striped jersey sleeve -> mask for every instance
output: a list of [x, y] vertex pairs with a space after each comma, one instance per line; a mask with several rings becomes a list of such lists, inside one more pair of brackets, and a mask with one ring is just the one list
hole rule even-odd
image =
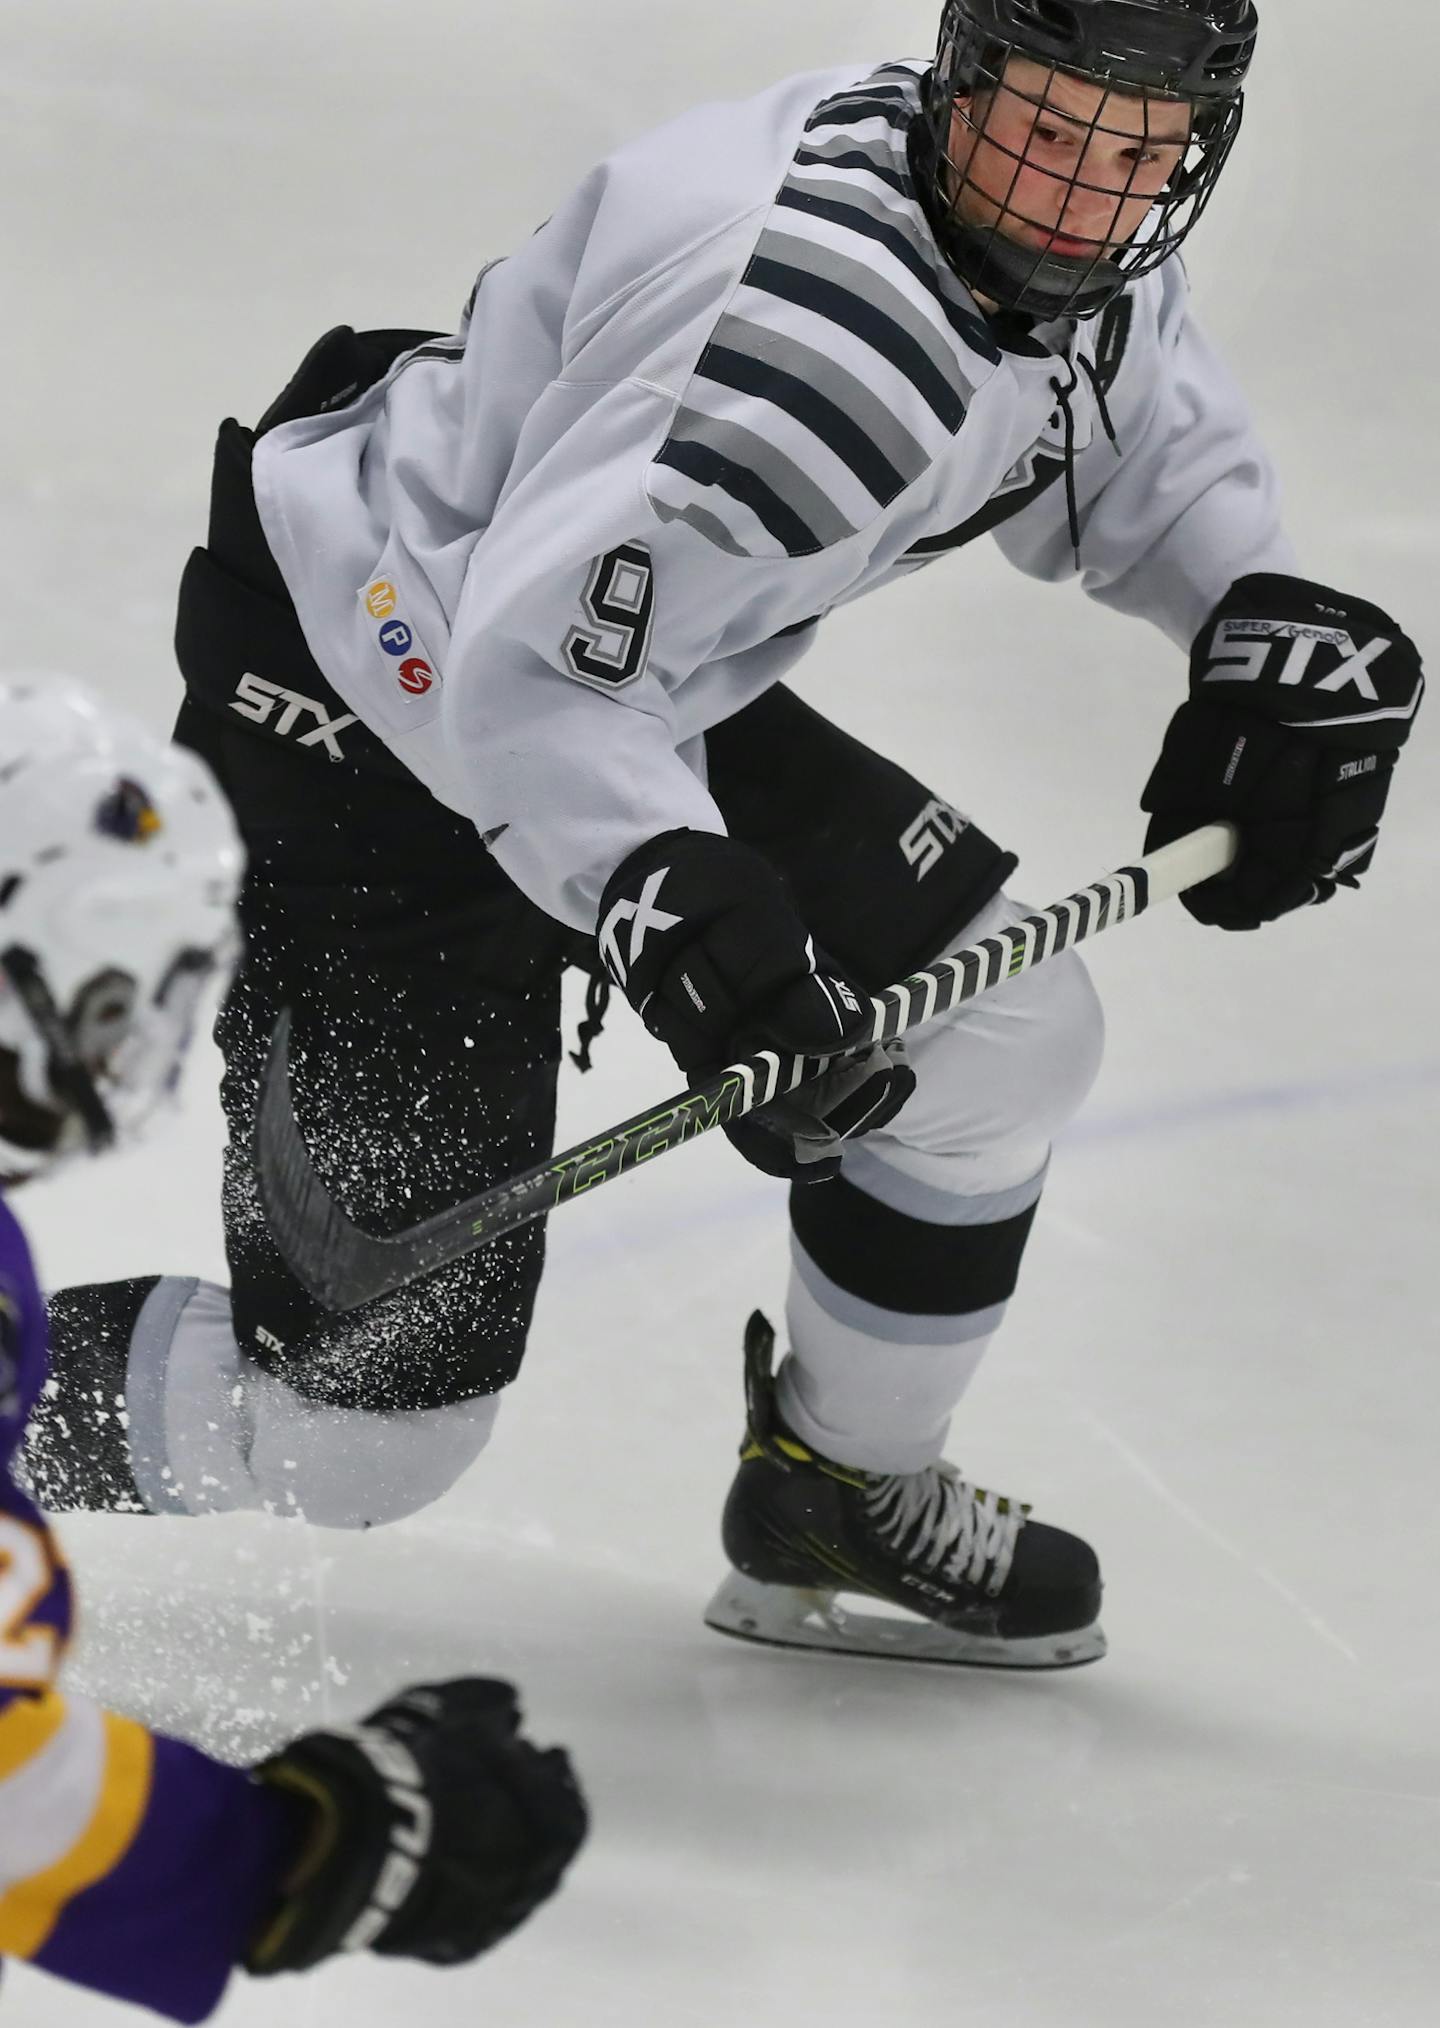
[[30, 1960], [46, 1971], [185, 2023], [200, 2021], [213, 2010], [289, 1859], [296, 1831], [288, 1800], [191, 1748], [58, 1688], [57, 1680], [71, 1631], [72, 1593], [67, 1567], [46, 1519], [16, 1483], [13, 1467], [27, 1414], [45, 1380], [44, 1312], [25, 1241], [9, 1209], [0, 1201], [0, 1953]]
[[700, 358], [646, 482], [652, 506], [661, 521], [684, 521], [725, 553], [746, 557], [810, 557], [857, 534], [933, 464], [964, 423], [971, 388], [1000, 357], [984, 320], [936, 252], [911, 172], [905, 139], [919, 100], [916, 67], [894, 64], [818, 104], [806, 123], [803, 137], [738, 285]]

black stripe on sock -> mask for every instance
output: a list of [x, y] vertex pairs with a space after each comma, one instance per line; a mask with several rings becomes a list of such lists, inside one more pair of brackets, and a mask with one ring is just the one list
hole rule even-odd
[[1005, 1302], [1013, 1292], [1036, 1206], [991, 1224], [946, 1227], [914, 1218], [879, 1203], [841, 1177], [824, 1183], [794, 1186], [790, 1198], [791, 1225], [798, 1242], [822, 1273], [846, 1293], [872, 1305], [906, 1315], [959, 1315]]

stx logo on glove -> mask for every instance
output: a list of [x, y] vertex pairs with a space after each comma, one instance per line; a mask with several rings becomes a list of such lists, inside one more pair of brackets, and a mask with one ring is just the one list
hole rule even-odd
[[[1359, 649], [1349, 631], [1299, 622], [1257, 618], [1224, 618], [1215, 626], [1208, 665], [1201, 683], [1250, 682], [1266, 678], [1286, 687], [1302, 684], [1318, 649], [1323, 647], [1336, 652], [1334, 664], [1313, 683], [1316, 690], [1336, 693], [1353, 683], [1366, 702], [1380, 702], [1369, 667], [1394, 644], [1390, 639], [1378, 635]], [[1278, 655], [1278, 668], [1269, 666]]]
[[1292, 911], [1331, 900], [1339, 886], [1356, 887], [1372, 863], [1392, 772], [1424, 693], [1420, 654], [1398, 624], [1377, 605], [1283, 573], [1252, 573], [1236, 581], [1198, 631], [1190, 663], [1191, 696], [1176, 710], [1141, 802], [1152, 818], [1145, 842], [1150, 852], [1198, 824], [1223, 816], [1240, 827], [1240, 854], [1224, 878], [1204, 881], [1181, 897], [1194, 919], [1232, 931], [1251, 931]]
[[[663, 932], [675, 927], [682, 920], [678, 915], [659, 909], [656, 905], [660, 888], [671, 870], [667, 865], [648, 875], [637, 900], [620, 899], [615, 902], [599, 929], [597, 941], [603, 962], [618, 985], [624, 990], [629, 972], [639, 958], [649, 931]], [[627, 922], [631, 924], [628, 959], [622, 956], [619, 945], [619, 931]]]

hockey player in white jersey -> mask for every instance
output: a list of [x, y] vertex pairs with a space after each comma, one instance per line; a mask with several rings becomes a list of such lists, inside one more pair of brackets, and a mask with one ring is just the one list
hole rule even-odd
[[[49, 1523], [12, 1472], [27, 1416], [47, 1385], [45, 1315], [26, 1241], [4, 1197], [0, 1197], [0, 1953], [183, 2023], [207, 2017], [239, 1965], [256, 1975], [300, 1970], [340, 1951], [363, 1949], [454, 1965], [497, 1943], [553, 1891], [584, 1834], [585, 1812], [564, 1754], [526, 1742], [510, 1685], [477, 1677], [407, 1689], [359, 1724], [313, 1733], [285, 1744], [256, 1771], [227, 1765], [57, 1686], [75, 1615], [71, 1578]], [[234, 823], [206, 767], [61, 678], [0, 681], [0, 1177], [7, 1191], [75, 1156], [125, 1143], [174, 1087], [202, 988], [235, 958], [235, 898], [243, 857]]]
[[[1269, 462], [1234, 385], [1197, 326], [1179, 253], [1235, 143], [1257, 22], [1247, 0], [947, 0], [935, 60], [843, 67], [689, 114], [603, 161], [520, 250], [484, 269], [456, 334], [330, 332], [255, 429], [221, 429], [209, 537], [185, 572], [177, 640], [187, 691], [177, 735], [212, 759], [237, 806], [254, 867], [244, 903], [250, 953], [225, 1013], [229, 1291], [171, 1277], [69, 1291], [55, 1307], [60, 1393], [34, 1444], [35, 1474], [56, 1502], [190, 1511], [296, 1503], [315, 1520], [354, 1527], [410, 1512], [440, 1494], [481, 1450], [523, 1349], [544, 1241], [537, 1226], [353, 1315], [329, 1316], [290, 1277], [263, 1226], [248, 1155], [257, 1073], [280, 1007], [294, 1009], [297, 1119], [325, 1183], [363, 1226], [392, 1231], [538, 1159], [552, 1133], [559, 972], [569, 959], [604, 968], [690, 1075], [760, 1046], [828, 1052], [859, 1034], [859, 997], [1007, 918], [1012, 860], [959, 811], [980, 784], [919, 782], [803, 706], [782, 684], [834, 608], [991, 533], [1014, 565], [1155, 624], [1190, 665], [1190, 683], [1143, 794], [1152, 844], [1218, 816], [1243, 827], [1237, 868], [1186, 897], [1199, 921], [1248, 930], [1360, 880], [1422, 686], [1417, 653], [1385, 613], [1298, 576]], [[1056, 1133], [1082, 1102], [1100, 1058], [1101, 1019], [1082, 965], [1070, 954], [772, 1112], [730, 1130], [745, 1157], [794, 1181], [787, 1355], [773, 1379], [763, 1319], [749, 1333], [751, 1427], [723, 1526], [732, 1566], [711, 1623], [766, 1639], [869, 1648], [880, 1637], [835, 1601], [877, 1595], [915, 1615], [886, 1648], [960, 1661], [1059, 1666], [1099, 1654], [1099, 1564], [1086, 1543], [965, 1479], [942, 1458], [952, 1414], [1013, 1290]], [[128, 1433], [84, 1415], [93, 1388], [127, 1398]], [[876, 674], [904, 710], [904, 662]]]

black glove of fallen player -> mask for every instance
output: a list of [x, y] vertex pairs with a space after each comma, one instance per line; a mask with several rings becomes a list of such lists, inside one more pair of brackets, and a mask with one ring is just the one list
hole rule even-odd
[[[858, 1046], [870, 1026], [869, 1001], [853, 981], [815, 949], [781, 876], [759, 852], [726, 836], [681, 829], [657, 836], [628, 856], [611, 877], [600, 903], [598, 936], [602, 960], [654, 1036], [668, 1047], [692, 1083], [763, 1047], [789, 1054], [829, 1055]], [[802, 1089], [725, 1127], [737, 1150], [762, 1171], [800, 1181], [824, 1181], [838, 1172], [842, 1141], [887, 1124], [914, 1090], [914, 1079], [898, 1044], [868, 1047]]]
[[1245, 931], [1301, 906], [1330, 900], [1338, 885], [1355, 886], [1372, 861], [1394, 762], [1414, 720], [1424, 685], [1418, 651], [1396, 624], [1376, 606], [1295, 577], [1256, 574], [1239, 579], [1201, 628], [1191, 655], [1190, 696], [1174, 715], [1141, 804], [1153, 816], [1144, 841], [1147, 852], [1204, 823], [1226, 818], [1241, 828], [1241, 853], [1230, 872], [1188, 890], [1180, 899], [1197, 921]]
[[245, 1966], [253, 1975], [302, 1970], [336, 1952], [362, 1949], [444, 1965], [468, 1961], [503, 1939], [554, 1891], [587, 1832], [587, 1812], [563, 1750], [539, 1751], [520, 1736], [516, 1694], [504, 1681], [469, 1678], [410, 1689], [355, 1726], [305, 1735], [256, 1769], [257, 1778], [313, 1806], [312, 1827], [279, 1900], [251, 1945]]

